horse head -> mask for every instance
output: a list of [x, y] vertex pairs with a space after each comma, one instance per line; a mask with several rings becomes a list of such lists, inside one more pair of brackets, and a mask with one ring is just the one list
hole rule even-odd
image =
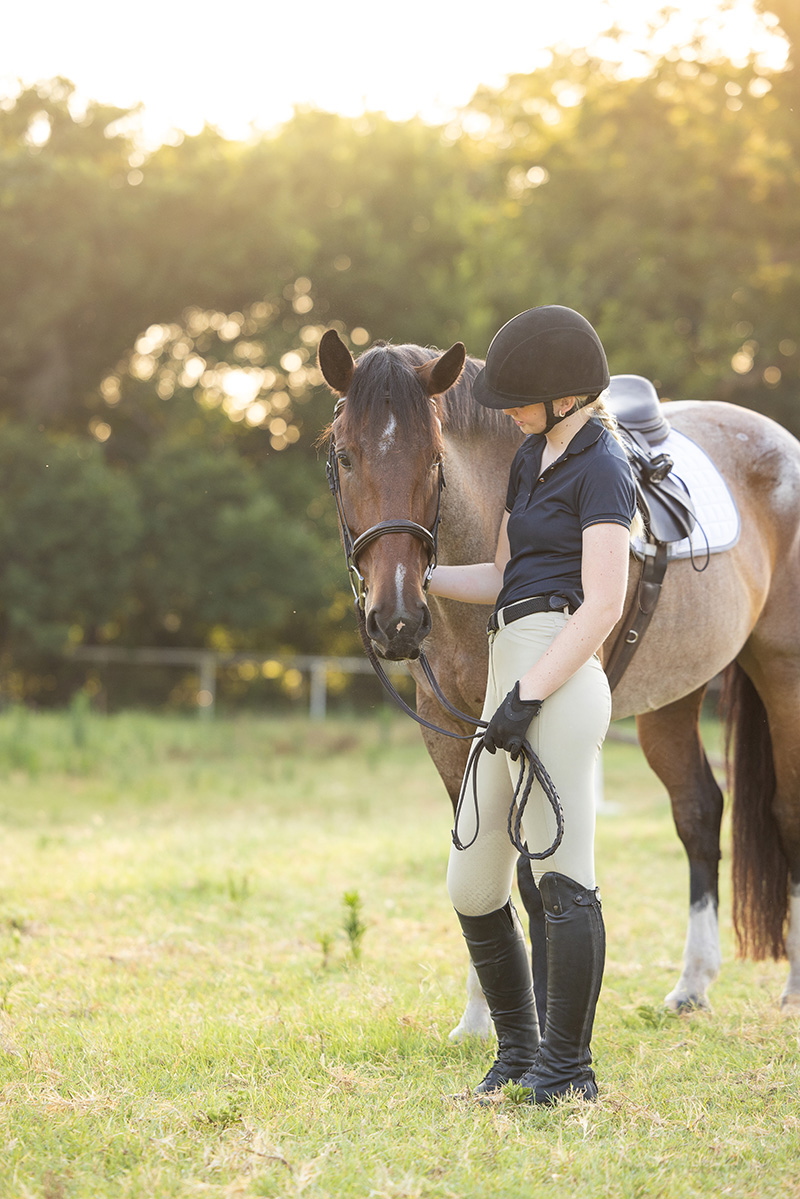
[[436, 536], [443, 479], [442, 466], [443, 447], [442, 430], [436, 399], [456, 383], [463, 369], [466, 353], [462, 342], [434, 357], [414, 346], [391, 346], [380, 342], [355, 360], [334, 329], [323, 334], [318, 351], [318, 364], [328, 386], [339, 398], [330, 430], [329, 477], [339, 510], [342, 537], [357, 600], [363, 609], [366, 631], [377, 653], [389, 660], [416, 659], [432, 624], [426, 598], [429, 572], [436, 558]]

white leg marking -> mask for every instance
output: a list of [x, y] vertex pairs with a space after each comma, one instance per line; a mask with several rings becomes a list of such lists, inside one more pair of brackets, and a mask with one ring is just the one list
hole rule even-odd
[[683, 971], [675, 988], [666, 996], [665, 1004], [674, 1011], [689, 1006], [708, 1008], [707, 989], [718, 975], [721, 960], [717, 911], [712, 900], [708, 898], [691, 906], [683, 962]]
[[786, 938], [786, 948], [789, 965], [789, 975], [781, 999], [782, 1011], [787, 1015], [800, 1017], [800, 887], [792, 886], [789, 904], [789, 923]]
[[467, 979], [467, 1004], [459, 1024], [449, 1033], [449, 1040], [458, 1042], [472, 1036], [487, 1040], [494, 1036], [494, 1031], [490, 1013], [473, 965], [470, 961]]
[[381, 453], [386, 454], [392, 447], [394, 443], [394, 437], [396, 429], [396, 420], [394, 414], [391, 414], [388, 422], [379, 442], [379, 448]]

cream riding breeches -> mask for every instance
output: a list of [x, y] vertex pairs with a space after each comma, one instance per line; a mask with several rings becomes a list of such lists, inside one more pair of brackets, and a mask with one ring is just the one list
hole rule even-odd
[[[546, 872], [558, 871], [587, 888], [594, 888], [595, 775], [597, 758], [610, 721], [611, 699], [607, 678], [595, 655], [543, 703], [539, 716], [533, 720], [526, 736], [552, 779], [562, 804], [565, 830], [561, 844], [552, 856], [530, 863], [536, 881]], [[447, 879], [449, 895], [456, 911], [469, 916], [483, 915], [501, 908], [508, 900], [518, 855], [508, 836], [508, 815], [520, 767], [502, 750], [492, 755], [485, 751], [480, 756], [477, 774], [479, 829], [474, 843], [462, 851], [451, 847]], [[490, 635], [488, 683], [482, 719], [489, 720], [515, 683], [545, 651], [569, 618], [564, 612], [530, 614]], [[538, 783], [534, 783], [524, 814], [523, 835], [530, 852], [541, 852], [552, 843], [557, 828], [554, 814]], [[459, 819], [458, 832], [461, 843], [468, 844], [475, 834], [476, 824], [470, 784]]]

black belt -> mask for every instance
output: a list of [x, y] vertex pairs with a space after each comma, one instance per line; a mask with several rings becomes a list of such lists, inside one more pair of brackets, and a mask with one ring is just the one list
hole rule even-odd
[[[504, 626], [528, 615], [547, 612], [563, 611], [569, 607], [568, 603], [561, 595], [540, 595], [516, 602], [502, 608]], [[499, 631], [498, 613], [493, 611], [487, 624], [487, 633], [494, 633]]]

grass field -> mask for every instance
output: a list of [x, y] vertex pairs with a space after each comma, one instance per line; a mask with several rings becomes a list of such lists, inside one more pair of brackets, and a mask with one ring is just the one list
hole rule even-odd
[[661, 1000], [677, 978], [684, 934], [688, 874], [664, 796], [635, 747], [609, 743], [604, 760], [608, 810], [599, 819], [599, 863], [610, 951], [593, 1044], [603, 1099], [596, 1105], [568, 1102], [546, 1111], [505, 1104], [483, 1110], [465, 1098], [490, 1056], [483, 1045], [447, 1042], [462, 1007], [466, 958], [443, 884], [450, 825], [449, 806], [413, 725], [401, 717], [307, 723], [249, 718], [208, 722], [140, 715], [96, 718], [79, 707], [61, 716], [8, 711], [0, 719], [0, 1199], [63, 1199], [294, 1196], [370, 1199], [551, 1196], [800, 1196], [800, 1078], [797, 1025], [778, 1014], [785, 966], [733, 959], [726, 866], [723, 862], [724, 971], [713, 991], [714, 1012], [680, 1017], [665, 1014]]

